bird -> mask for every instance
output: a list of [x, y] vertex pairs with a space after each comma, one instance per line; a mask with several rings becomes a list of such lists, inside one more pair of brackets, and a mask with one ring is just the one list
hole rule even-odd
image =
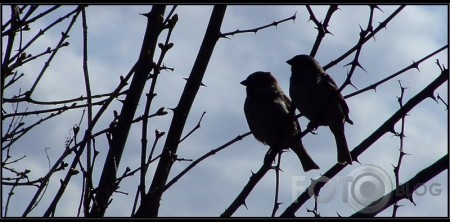
[[328, 126], [334, 135], [337, 148], [337, 159], [338, 163], [343, 164], [347, 163], [352, 165], [352, 158], [349, 152], [348, 146], [344, 130], [345, 121], [353, 125], [353, 121], [349, 117], [349, 108], [343, 97], [339, 91], [335, 81], [327, 74], [316, 60], [312, 56], [301, 54], [303, 55], [297, 55], [286, 61], [291, 67], [291, 73], [289, 90], [289, 94], [293, 104], [299, 111], [303, 115], [311, 122], [307, 126], [313, 130], [320, 126]]
[[244, 104], [244, 111], [247, 122], [251, 132], [258, 141], [270, 146], [269, 152], [272, 150], [277, 152], [291, 148], [298, 157], [305, 172], [315, 169], [320, 169], [305, 149], [299, 136], [301, 130], [297, 120], [291, 111], [291, 102], [288, 96], [283, 92], [274, 76], [270, 72], [258, 71], [251, 74], [239, 84], [246, 86], [246, 98]]

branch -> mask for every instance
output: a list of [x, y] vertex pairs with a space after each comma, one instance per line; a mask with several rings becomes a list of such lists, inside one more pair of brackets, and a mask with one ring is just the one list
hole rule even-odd
[[[418, 104], [428, 97], [432, 97], [435, 89], [436, 89], [445, 82], [448, 81], [449, 75], [448, 69], [446, 69], [431, 83], [415, 96], [408, 101], [404, 106], [395, 113], [384, 123], [374, 132], [367, 138], [351, 151], [352, 159], [357, 160], [357, 157], [363, 153], [366, 150], [382, 136], [393, 129], [394, 125], [398, 121]], [[331, 168], [318, 180], [322, 181], [318, 183], [312, 183], [280, 216], [283, 217], [294, 217], [296, 212], [310, 197], [308, 190], [318, 191], [327, 183], [325, 182], [337, 175], [346, 165], [336, 164]]]
[[[372, 32], [365, 37], [363, 41], [364, 42], [368, 41], [371, 38], [382, 29], [387, 27], [385, 26], [405, 7], [407, 6], [405, 5], [401, 5], [398, 9], [391, 14], [387, 19], [380, 23], [380, 25]], [[326, 70], [331, 67], [335, 65], [344, 59], [356, 50], [357, 50], [358, 46], [358, 44], [362, 44], [358, 42], [357, 45], [356, 45], [345, 53], [340, 57], [337, 59], [324, 66], [323, 67], [324, 70]]]
[[188, 137], [194, 132], [202, 126], [200, 125], [203, 118], [206, 113], [205, 111], [204, 111], [201, 116], [196, 126], [188, 133], [181, 139], [180, 138], [180, 143], [186, 139]]
[[[400, 145], [399, 152], [399, 156], [398, 161], [396, 166], [394, 166], [395, 181], [395, 185], [397, 189], [399, 188], [400, 184], [399, 174], [402, 161], [403, 157], [407, 154], [404, 151], [404, 147], [405, 127], [405, 122], [406, 114], [405, 116], [401, 118], [401, 128], [400, 133], [397, 133], [393, 132], [398, 136], [399, 136]], [[404, 92], [406, 88], [402, 86], [400, 81], [399, 81], [401, 92], [400, 96], [398, 99], [400, 107], [400, 109], [403, 105]], [[399, 206], [397, 202], [395, 202], [393, 208], [393, 210], [392, 217], [396, 217], [397, 210]]]
[[360, 30], [359, 38], [358, 42], [356, 46], [356, 52], [352, 62], [349, 63], [345, 66], [351, 65], [350, 71], [348, 71], [347, 76], [344, 82], [340, 88], [339, 86], [339, 91], [342, 91], [347, 85], [351, 85], [356, 88], [352, 83], [351, 80], [352, 77], [356, 68], [356, 67], [360, 67], [362, 70], [366, 71], [362, 66], [359, 61], [359, 57], [363, 46], [365, 42], [364, 39], [367, 35], [369, 33], [373, 31], [372, 21], [373, 19], [374, 10], [378, 8], [376, 5], [369, 5], [370, 9], [370, 12], [367, 27], [364, 31], [360, 25], [361, 32]]
[[442, 51], [448, 48], [448, 45], [446, 45], [435, 51], [424, 57], [416, 62], [412, 61], [414, 62], [412, 64], [397, 72], [367, 87], [357, 91], [344, 96], [344, 98], [349, 98], [356, 95], [360, 94], [371, 89], [376, 90], [376, 87], [401, 74], [404, 73], [410, 69], [414, 69], [412, 68], [418, 69], [419, 64], [433, 56]]
[[225, 148], [238, 141], [241, 140], [247, 136], [251, 134], [251, 131], [246, 133], [238, 136], [230, 141], [219, 147], [210, 151], [194, 161], [180, 173], [176, 176], [170, 181], [169, 181], [163, 189], [158, 190], [158, 193], [148, 194], [151, 195], [159, 195], [164, 192], [174, 184], [182, 177], [193, 168], [202, 161], [211, 156], [214, 155], [219, 152]]
[[275, 214], [279, 207], [280, 204], [282, 204], [278, 202], [279, 190], [279, 173], [281, 170], [280, 166], [281, 164], [281, 156], [283, 152], [280, 152], [278, 156], [277, 164], [275, 167], [275, 181], [276, 185], [275, 190], [275, 195], [273, 208], [272, 212], [271, 217], [275, 217]]
[[403, 199], [409, 199], [412, 203], [413, 197], [413, 192], [427, 182], [445, 170], [448, 170], [449, 166], [449, 159], [448, 154], [446, 154], [436, 162], [421, 171], [408, 181], [399, 187], [388, 194], [371, 203], [370, 205], [350, 216], [353, 217], [373, 217], [387, 208], [391, 205]]
[[[168, 50], [173, 47], [173, 43], [169, 43], [170, 38], [174, 27], [178, 19], [178, 15], [176, 14], [170, 19], [171, 14], [175, 11], [176, 6], [173, 6], [166, 20], [167, 26], [169, 28], [167, 36], [164, 44], [160, 43], [157, 45], [160, 47], [161, 51], [158, 61], [154, 66], [153, 73], [148, 78], [151, 76], [151, 85], [149, 90], [147, 94], [147, 98], [144, 110], [144, 116], [148, 116], [150, 111], [153, 100], [156, 96], [155, 90], [158, 77], [160, 73], [160, 68], [162, 64], [164, 58]], [[145, 195], [146, 186], [145, 181], [145, 177], [147, 170], [146, 166], [147, 146], [147, 139], [148, 119], [144, 118], [142, 122], [141, 148], [141, 168], [143, 169], [140, 173], [140, 183], [139, 187], [141, 199], [142, 200]], [[150, 156], [152, 155], [154, 148], [153, 146]]]
[[84, 6], [78, 6], [76, 10], [77, 10], [66, 30], [66, 31], [61, 33], [61, 38], [57, 44], [55, 48], [56, 50], [52, 52], [48, 59], [47, 60], [44, 64], [44, 66], [38, 75], [30, 90], [27, 93], [30, 98], [34, 90], [44, 74], [47, 69], [50, 65], [51, 62], [63, 44], [68, 44], [64, 42], [67, 37], [68, 39], [69, 35], [68, 34], [73, 26], [83, 7]]
[[315, 16], [310, 6], [306, 4], [306, 7], [310, 15], [310, 20], [311, 20], [316, 24], [318, 32], [315, 42], [312, 49], [310, 53], [310, 56], [315, 57], [316, 54], [323, 38], [324, 38], [325, 34], [331, 34], [327, 28], [328, 28], [328, 24], [330, 20], [333, 13], [338, 9], [338, 5], [330, 5], [330, 6], [326, 15], [324, 23], [319, 22]]
[[231, 217], [234, 212], [242, 205], [246, 205], [245, 200], [256, 185], [262, 178], [272, 167], [272, 165], [271, 165], [275, 158], [278, 153], [279, 152], [273, 151], [272, 147], [271, 147], [266, 155], [264, 162], [260, 169], [255, 173], [252, 172], [252, 176], [251, 176], [249, 181], [238, 196], [235, 199], [232, 203], [221, 215], [221, 217]]
[[277, 27], [278, 25], [278, 24], [291, 20], [295, 21], [296, 17], [296, 14], [294, 14], [294, 15], [288, 18], [278, 21], [274, 21], [270, 24], [266, 25], [256, 28], [244, 30], [240, 30], [238, 29], [232, 32], [225, 33], [221, 33], [220, 36], [222, 38], [226, 38], [231, 35], [233, 36], [236, 34], [252, 32], [256, 34], [257, 31], [274, 26]]
[[[192, 105], [199, 89], [208, 64], [215, 46], [219, 38], [220, 29], [226, 9], [226, 5], [215, 5], [213, 9], [207, 29], [198, 54], [188, 80], [186, 84], [177, 106], [174, 110], [174, 114], [167, 136], [162, 155], [159, 162], [151, 185], [148, 193], [152, 193], [164, 187], [174, 161], [174, 154], [176, 154], [181, 136], [183, 130]], [[136, 217], [156, 217], [158, 214], [160, 203], [162, 193], [159, 195], [147, 195], [136, 213]]]
[[158, 37], [163, 29], [163, 21], [159, 19], [164, 13], [166, 5], [153, 5], [150, 13], [146, 14], [148, 21], [141, 51], [136, 67], [136, 71], [131, 83], [121, 111], [117, 125], [112, 132], [113, 141], [106, 158], [98, 189], [95, 198], [94, 204], [91, 209], [89, 217], [102, 217], [104, 214], [108, 205], [108, 201], [114, 190], [114, 188], [111, 183], [116, 179], [116, 172], [121, 160], [122, 155], [134, 115], [146, 82], [149, 73], [153, 67], [153, 63], [149, 63], [149, 61], [153, 61], [153, 58], [157, 43]]

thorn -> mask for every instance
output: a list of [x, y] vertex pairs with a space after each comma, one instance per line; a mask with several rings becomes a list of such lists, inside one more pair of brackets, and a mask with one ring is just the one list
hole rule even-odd
[[411, 201], [410, 202], [414, 204], [415, 207], [416, 205], [416, 204], [413, 199], [413, 195], [412, 197], [413, 194], [412, 193], [405, 198]]
[[148, 18], [150, 14], [151, 13], [141, 13], [139, 14]]
[[352, 160], [355, 162], [359, 163], [361, 165], [363, 164], [356, 158], [358, 157], [354, 157], [352, 154]]
[[221, 33], [220, 35], [219, 33], [219, 37], [223, 38], [230, 39], [229, 37]]
[[431, 92], [431, 94], [426, 97], [428, 97], [432, 99], [437, 103], [437, 99]]
[[386, 22], [380, 22], [379, 24], [381, 25], [378, 25], [382, 28], [383, 28], [387, 29]]
[[372, 4], [368, 6], [372, 7], [371, 8], [377, 9], [381, 11], [382, 12], [384, 11], [376, 5]]
[[411, 67], [417, 69], [420, 73], [419, 64], [420, 63], [416, 63], [414, 60], [413, 63], [411, 66]]
[[360, 61], [356, 60], [356, 66], [359, 67], [367, 73], [367, 72], [362, 66], [359, 62]]
[[376, 89], [377, 85], [375, 85], [371, 84], [369, 88], [372, 88], [376, 93]]
[[247, 203], [246, 205], [245, 199], [243, 203], [243, 204], [248, 211]]
[[[349, 84], [357, 90], [359, 89], [350, 81], [352, 80], [349, 80]], [[351, 124], [353, 124], [352, 122]]]
[[444, 69], [443, 65], [440, 64], [439, 59], [436, 59], [436, 63], [440, 69], [441, 71], [442, 72], [443, 72], [445, 68]]
[[398, 136], [398, 133], [394, 131], [396, 130], [392, 127], [389, 129], [389, 133], [390, 132], [396, 136]]
[[396, 173], [398, 172], [398, 167], [397, 167], [392, 164], [391, 165], [393, 168], [393, 172]]

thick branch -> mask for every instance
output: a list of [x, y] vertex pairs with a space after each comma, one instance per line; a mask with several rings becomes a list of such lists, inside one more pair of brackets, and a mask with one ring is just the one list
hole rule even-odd
[[388, 194], [380, 198], [353, 215], [350, 217], [373, 217], [387, 208], [391, 205], [402, 199], [409, 199], [412, 201], [413, 192], [418, 188], [445, 170], [448, 170], [449, 166], [449, 160], [448, 153], [441, 158], [433, 164], [419, 172], [412, 178], [407, 182], [402, 185]]
[[[162, 194], [157, 192], [157, 190], [163, 188], [165, 185], [174, 160], [174, 156], [176, 153], [181, 136], [183, 130], [192, 105], [200, 86], [208, 64], [217, 41], [218, 41], [220, 33], [220, 29], [226, 9], [226, 5], [216, 5], [213, 9], [209, 23], [199, 52], [181, 97], [178, 105], [174, 110], [174, 114], [164, 147], [161, 158], [159, 162], [148, 194], [144, 197], [145, 199], [139, 208], [136, 213], [136, 217], [154, 217], [158, 216], [159, 204]], [[151, 195], [156, 192], [158, 194]]]
[[134, 115], [140, 98], [142, 93], [149, 73], [153, 67], [153, 56], [156, 48], [158, 36], [163, 29], [163, 24], [160, 18], [164, 13], [165, 9], [165, 5], [153, 5], [150, 13], [146, 15], [148, 19], [147, 27], [141, 51], [138, 62], [136, 66], [136, 71], [131, 83], [121, 111], [117, 125], [112, 131], [113, 141], [107, 156], [97, 192], [94, 204], [91, 210], [91, 217], [100, 217], [104, 215], [108, 204], [108, 201], [114, 190], [115, 185], [113, 184], [116, 178], [116, 172], [119, 165]]

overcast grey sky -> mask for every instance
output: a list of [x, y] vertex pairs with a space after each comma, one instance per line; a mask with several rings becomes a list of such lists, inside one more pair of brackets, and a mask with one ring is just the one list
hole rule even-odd
[[[206, 112], [199, 130], [179, 145], [178, 157], [194, 159], [240, 135], [249, 131], [243, 111], [245, 88], [238, 83], [255, 71], [271, 71], [287, 94], [289, 87], [290, 67], [285, 61], [298, 54], [309, 54], [318, 33], [304, 5], [263, 6], [245, 5], [228, 6], [221, 30], [225, 33], [238, 29], [251, 29], [296, 15], [297, 19], [255, 33], [246, 33], [219, 39], [202, 82], [208, 87], [201, 87], [191, 110], [184, 132], [184, 135], [196, 125], [203, 112]], [[256, 172], [260, 167], [268, 147], [258, 142], [251, 135], [203, 161], [164, 194], [161, 201], [160, 216], [219, 216], [231, 203], [248, 181], [252, 171]], [[361, 89], [394, 73], [440, 48], [448, 44], [448, 5], [413, 5], [407, 7], [363, 47], [359, 61], [366, 71], [357, 68], [351, 81], [357, 88]], [[89, 40], [89, 71], [93, 93], [107, 93], [116, 87], [120, 80], [119, 76], [125, 76], [138, 58], [146, 25], [146, 18], [138, 14], [149, 12], [152, 6], [99, 6], [87, 7]], [[350, 117], [355, 125], [346, 125], [347, 140], [351, 150], [359, 144], [399, 109], [397, 98], [400, 94], [398, 79], [406, 88], [404, 104], [440, 74], [436, 59], [448, 68], [448, 49], [421, 63], [420, 71], [410, 70], [377, 88], [346, 100], [350, 108]], [[152, 109], [154, 113], [159, 107], [173, 108], [177, 104], [197, 54], [212, 10], [212, 6], [180, 6], [176, 10], [179, 20], [172, 34], [173, 47], [166, 56], [163, 64], [176, 69], [172, 72], [162, 72], [156, 87], [157, 94]], [[400, 177], [401, 182], [407, 181], [419, 171], [433, 163], [448, 152], [448, 112], [443, 104], [427, 99], [414, 108], [406, 118], [405, 152], [412, 154], [404, 157]], [[17, 170], [32, 169], [31, 177], [39, 178], [49, 170], [45, 149], [53, 163], [64, 150], [64, 143], [72, 127], [80, 121], [80, 110], [69, 112], [34, 129], [15, 146], [11, 154], [18, 158], [26, 154], [25, 159], [14, 166]], [[45, 101], [74, 98], [85, 94], [82, 66], [82, 33], [80, 16], [70, 34], [70, 44], [58, 54], [36, 89], [33, 99]], [[333, 136], [327, 127], [320, 127], [315, 135], [308, 134], [303, 140], [308, 152], [322, 169], [304, 173], [293, 151], [282, 154], [280, 181], [280, 208], [277, 215], [293, 202], [297, 187], [292, 182], [301, 177], [308, 181], [321, 175], [336, 163], [336, 148]], [[328, 29], [334, 34], [325, 37], [315, 58], [323, 65], [330, 63], [354, 46], [358, 39], [360, 27], [367, 27], [369, 7], [343, 5], [333, 15]], [[414, 196], [417, 207], [405, 199], [401, 201], [397, 216], [448, 216], [448, 170], [426, 184], [421, 193]], [[342, 177], [353, 175], [369, 165], [380, 167], [394, 184], [393, 165], [397, 164], [399, 139], [387, 133], [359, 157], [361, 164], [355, 163], [338, 174]], [[275, 173], [271, 170], [260, 182], [246, 200], [248, 210], [243, 206], [232, 216], [271, 216], [275, 187]], [[348, 216], [356, 212], [343, 196], [344, 185], [335, 178], [322, 191], [323, 198], [318, 207], [319, 213], [325, 217]], [[119, 190], [128, 194], [115, 193], [105, 216], [129, 216], [139, 180], [137, 175], [123, 181]], [[134, 124], [131, 130], [119, 169], [119, 176], [128, 166], [132, 169], [139, 167], [140, 155], [141, 124]], [[75, 216], [78, 208], [81, 186], [81, 174], [73, 178], [57, 208], [55, 216]], [[18, 69], [26, 75], [15, 88], [8, 89], [5, 93], [6, 99], [31, 86], [46, 59], [39, 59]], [[43, 36], [27, 53], [35, 54], [55, 45], [69, 22], [65, 21]], [[21, 216], [35, 188], [17, 188], [9, 210], [8, 216]], [[42, 200], [29, 216], [41, 216], [54, 196], [65, 173], [56, 173], [53, 178]], [[151, 119], [149, 126], [149, 145], [153, 143], [155, 129], [167, 132], [173, 115], [170, 111], [167, 116]], [[344, 81], [350, 66], [343, 66], [353, 60], [353, 54], [327, 71], [340, 86]], [[31, 25], [32, 33], [23, 37], [26, 43], [39, 29], [77, 6], [65, 6], [57, 13]], [[97, 148], [100, 152], [94, 179], [99, 177], [107, 149], [105, 136], [97, 139]], [[374, 28], [399, 6], [383, 4], [374, 14]], [[110, 107], [94, 131], [104, 129], [113, 118], [113, 110], [120, 110], [121, 103], [116, 101]], [[329, 6], [311, 6], [317, 18], [322, 22]], [[169, 179], [181, 172], [191, 162], [175, 162]], [[315, 207], [312, 198], [295, 215], [305, 217], [314, 216], [305, 210]], [[435, 91], [448, 103], [448, 82]], [[11, 187], [2, 186], [2, 208]], [[2, 5], [2, 22], [9, 17], [10, 8]], [[344, 95], [357, 91], [351, 85], [342, 90]], [[144, 95], [135, 116], [143, 114]], [[151, 165], [147, 184], [151, 184], [151, 177], [156, 165]], [[389, 208], [377, 216], [390, 216], [393, 208]], [[305, 128], [308, 120], [300, 117], [301, 126]], [[440, 195], [433, 195], [430, 188], [433, 183], [432, 191], [441, 190]], [[165, 139], [156, 147], [159, 153]], [[1, 124], [3, 131], [6, 126], [7, 120]], [[84, 120], [80, 130], [87, 128]], [[165, 32], [161, 35], [160, 42], [165, 39]], [[400, 122], [394, 129], [400, 130]]]

